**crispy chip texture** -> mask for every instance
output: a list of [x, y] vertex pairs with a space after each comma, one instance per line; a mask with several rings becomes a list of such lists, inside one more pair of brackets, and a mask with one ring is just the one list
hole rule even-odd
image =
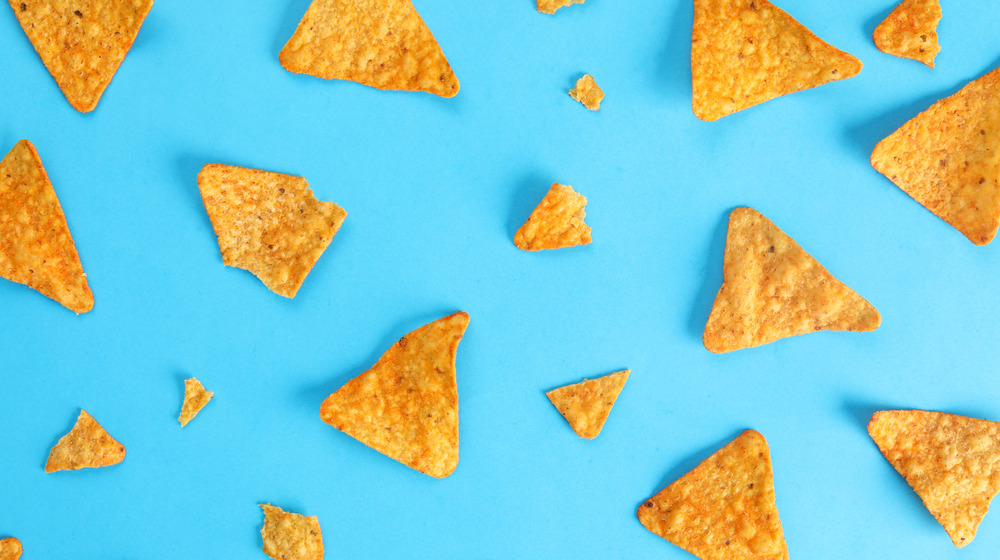
[[45, 65], [72, 106], [80, 112], [88, 112], [94, 109], [135, 40], [141, 26], [153, 4], [153, 0], [8, 0], [23, 29]]
[[604, 94], [591, 75], [586, 74], [577, 81], [575, 87], [569, 91], [569, 95], [590, 110], [595, 111], [599, 110], [600, 104], [604, 97]]
[[183, 427], [195, 417], [200, 411], [212, 398], [214, 393], [205, 389], [204, 387], [195, 377], [185, 380], [185, 393], [181, 411], [178, 420]]
[[748, 430], [708, 458], [695, 468], [642, 504], [638, 510], [638, 519], [647, 529], [703, 560], [787, 560], [789, 556], [775, 500], [771, 459], [765, 438], [756, 431]]
[[79, 314], [93, 309], [94, 300], [60, 204], [35, 147], [27, 140], [20, 140], [0, 163], [0, 277], [27, 285]]
[[837, 279], [787, 235], [760, 213], [750, 208], [738, 208], [730, 214], [723, 268], [724, 282], [715, 300], [703, 336], [704, 345], [709, 351], [719, 353], [766, 344], [782, 338], [822, 330], [849, 330], [859, 332], [875, 330], [880, 324], [880, 315], [872, 305]]
[[587, 201], [585, 197], [575, 192], [571, 186], [554, 183], [539, 205], [534, 209], [526, 223], [515, 233], [514, 242], [517, 247], [523, 250], [532, 251], [562, 248], [592, 243], [591, 229], [584, 221], [586, 215], [585, 208]]
[[22, 553], [22, 546], [19, 540], [15, 538], [7, 538], [0, 540], [0, 560], [18, 560]]
[[1000, 67], [966, 85], [956, 93], [935, 103], [877, 144], [871, 156], [872, 166], [921, 204], [958, 230], [976, 245], [985, 245], [994, 238], [1000, 225], [1000, 154], [996, 138], [1000, 133]]
[[918, 494], [930, 512], [945, 529], [955, 545], [960, 548], [972, 541], [993, 497], [1000, 491], [1000, 423], [938, 412], [915, 410], [876, 411], [869, 424], [868, 431], [884, 456]]
[[425, 325], [406, 335], [385, 352], [373, 367], [350, 381], [323, 401], [320, 412], [322, 420], [372, 448], [416, 470], [437, 478], [442, 478], [452, 473], [458, 463], [458, 400], [455, 361], [458, 345], [469, 323], [469, 314], [458, 312]]
[[627, 381], [630, 371], [625, 370], [605, 376], [554, 389], [545, 394], [570, 424], [574, 432], [580, 437], [592, 439], [599, 435], [619, 394]]
[[348, 80], [384, 90], [422, 91], [445, 97], [452, 97], [459, 92], [459, 82], [437, 42], [409, 0], [313, 0], [297, 29], [281, 51], [279, 58], [283, 67], [294, 73], [307, 74], [326, 79]]
[[275, 560], [322, 560], [324, 553], [321, 529], [316, 515], [307, 517], [299, 514], [288, 512], [270, 504], [259, 504], [265, 514], [265, 522], [261, 531], [263, 543], [263, 552]]
[[554, 14], [558, 9], [575, 4], [582, 4], [586, 0], [537, 0], [536, 7], [538, 12], [549, 14]]
[[873, 39], [878, 49], [888, 54], [904, 58], [908, 58], [922, 62], [933, 69], [934, 59], [940, 50], [937, 38], [936, 28], [942, 16], [939, 0], [904, 0], [875, 29]]
[[47, 473], [63, 470], [76, 470], [89, 467], [93, 468], [113, 465], [119, 463], [124, 459], [126, 452], [125, 447], [109, 435], [85, 410], [81, 410], [78, 420], [70, 432], [63, 436], [51, 450], [45, 469]]
[[317, 201], [304, 177], [218, 164], [208, 164], [198, 174], [198, 183], [205, 206], [218, 239], [224, 264], [249, 270], [274, 292], [288, 298], [294, 297], [311, 269], [339, 230], [348, 213], [334, 203]]
[[785, 12], [767, 0], [695, 0], [691, 58], [693, 82], [693, 112], [701, 120], [712, 121], [779, 96], [818, 86], [828, 82], [853, 77], [861, 71], [862, 64], [858, 59], [826, 43]]

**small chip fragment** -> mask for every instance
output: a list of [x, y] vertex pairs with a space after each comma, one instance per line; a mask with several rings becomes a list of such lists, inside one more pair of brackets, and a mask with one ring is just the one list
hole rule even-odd
[[305, 516], [285, 511], [278, 507], [267, 504], [259, 504], [265, 514], [265, 521], [261, 532], [263, 543], [263, 552], [275, 560], [322, 560], [324, 553], [321, 529], [316, 516]]
[[416, 329], [403, 337], [382, 355], [373, 367], [347, 383], [323, 401], [320, 412], [322, 420], [370, 447], [412, 468], [436, 478], [442, 478], [452, 473], [458, 464], [458, 399], [455, 361], [458, 346], [469, 323], [469, 314], [457, 312]]
[[18, 560], [22, 553], [22, 546], [19, 540], [15, 538], [5, 538], [0, 540], [0, 560]]
[[627, 381], [631, 370], [623, 370], [609, 375], [557, 388], [545, 394], [570, 424], [574, 432], [582, 438], [593, 439], [600, 433], [619, 394]]
[[940, 51], [936, 29], [942, 16], [939, 0], [903, 0], [875, 29], [873, 39], [878, 49], [890, 55], [919, 61], [932, 68], [934, 67], [934, 59]]
[[218, 164], [208, 164], [198, 174], [198, 183], [204, 204], [217, 236], [224, 264], [248, 270], [258, 277], [272, 291], [284, 297], [293, 298], [309, 273], [342, 225], [347, 213], [334, 203], [318, 201], [304, 178], [285, 174]]
[[972, 541], [993, 497], [1000, 491], [1000, 423], [939, 412], [916, 410], [891, 410], [874, 412], [868, 427], [869, 433], [885, 457], [919, 495], [930, 512], [945, 529], [957, 548], [963, 547]]
[[185, 380], [185, 393], [181, 411], [178, 420], [183, 427], [195, 417], [200, 411], [213, 397], [214, 393], [206, 390], [203, 386], [195, 377]]
[[766, 344], [782, 338], [823, 330], [846, 330], [861, 332], [876, 330], [881, 320], [878, 311], [862, 297], [838, 280], [791, 238], [760, 213], [750, 208], [739, 208], [730, 213], [723, 268], [724, 282], [717, 295], [703, 334], [704, 345], [710, 352], [721, 353]]
[[588, 199], [576, 192], [571, 186], [554, 183], [540, 203], [533, 211], [524, 225], [515, 233], [514, 240], [515, 245], [522, 250], [531, 251], [562, 248], [592, 243], [591, 228], [584, 221], [586, 215], [585, 208]]
[[569, 91], [569, 95], [574, 99], [578, 101], [591, 111], [596, 111], [600, 109], [600, 104], [604, 97], [604, 94], [591, 75], [586, 74], [576, 82], [575, 87]]
[[108, 434], [85, 410], [81, 410], [76, 423], [69, 433], [63, 436], [51, 450], [45, 469], [47, 473], [65, 470], [77, 470], [83, 468], [94, 468], [108, 466], [120, 463], [124, 459], [126, 452], [125, 447]]
[[548, 14], [553, 14], [560, 8], [569, 6], [573, 4], [582, 4], [586, 0], [537, 0], [536, 5], [537, 12]]
[[756, 431], [747, 430], [692, 470], [643, 503], [636, 513], [642, 525], [652, 532], [703, 560], [785, 560], [789, 558], [775, 499], [771, 458], [765, 438]]

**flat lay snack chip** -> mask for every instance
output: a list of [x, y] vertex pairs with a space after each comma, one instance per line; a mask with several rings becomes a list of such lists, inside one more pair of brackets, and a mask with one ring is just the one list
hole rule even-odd
[[932, 68], [934, 67], [934, 59], [940, 50], [937, 38], [936, 28], [942, 16], [939, 0], [903, 0], [875, 29], [873, 39], [878, 49], [890, 55], [919, 61]]
[[604, 94], [591, 75], [586, 74], [577, 81], [574, 88], [569, 91], [570, 96], [581, 103], [589, 110], [596, 111], [600, 109], [600, 104], [604, 97]]
[[458, 94], [459, 83], [439, 45], [410, 0], [313, 0], [295, 32], [279, 54], [280, 62], [288, 71], [329, 79], [349, 80], [384, 90], [422, 91], [448, 98]]
[[153, 4], [153, 0], [8, 0], [24, 31], [46, 67], [72, 106], [80, 112], [88, 112], [94, 109], [135, 40], [137, 34]]
[[873, 331], [880, 325], [880, 315], [872, 305], [837, 279], [787, 235], [760, 213], [750, 208], [738, 208], [730, 214], [723, 268], [724, 282], [717, 295], [703, 334], [704, 345], [710, 352], [721, 353], [766, 344], [782, 338], [823, 330]]
[[263, 543], [263, 553], [277, 560], [323, 560], [324, 550], [320, 525], [316, 516], [305, 516], [285, 511], [278, 507], [267, 504], [260, 504], [265, 514], [265, 522], [261, 531]]
[[515, 233], [514, 242], [517, 247], [523, 250], [532, 251], [562, 248], [592, 243], [591, 229], [584, 221], [586, 215], [585, 208], [587, 199], [573, 190], [571, 186], [554, 183], [539, 205], [534, 209], [526, 223]]
[[576, 434], [582, 438], [593, 439], [600, 433], [616, 400], [628, 378], [631, 370], [625, 370], [601, 377], [547, 391], [546, 395], [568, 422]]
[[868, 426], [869, 433], [885, 457], [919, 495], [930, 512], [944, 528], [956, 546], [960, 548], [970, 543], [988, 510], [990, 502], [1000, 490], [1000, 423], [939, 412], [916, 410], [892, 410], [875, 412]]
[[208, 164], [198, 174], [198, 183], [204, 204], [217, 236], [224, 264], [248, 270], [258, 277], [270, 290], [284, 297], [293, 298], [314, 265], [323, 253], [343, 223], [347, 213], [334, 203], [318, 201], [304, 178], [285, 174], [218, 164]]
[[7, 538], [0, 540], [0, 560], [18, 560], [22, 553], [22, 546], [19, 540], [15, 538]]
[[767, 0], [694, 0], [694, 22], [692, 36], [691, 64], [693, 80], [693, 112], [701, 120], [712, 121], [776, 97], [855, 76], [863, 68], [860, 60], [826, 43], [788, 14]]
[[0, 277], [25, 285], [58, 302], [72, 311], [83, 313], [92, 310], [94, 301], [63, 211], [36, 149], [29, 140], [20, 140], [0, 162]]
[[181, 410], [178, 420], [183, 427], [194, 418], [207, 403], [211, 400], [214, 395], [212, 391], [207, 391], [204, 387], [195, 377], [185, 380], [185, 392]]
[[403, 337], [384, 353], [373, 367], [347, 383], [323, 401], [320, 412], [322, 420], [370, 447], [412, 468], [436, 478], [442, 478], [452, 473], [458, 463], [458, 400], [455, 361], [458, 346], [469, 322], [469, 314], [458, 312], [418, 328]]
[[45, 467], [45, 472], [50, 473], [63, 470], [77, 470], [83, 468], [94, 468], [108, 466], [120, 463], [124, 459], [126, 452], [125, 447], [108, 434], [85, 410], [81, 410], [77, 421], [72, 430], [62, 437], [52, 449]]
[[789, 556], [776, 504], [771, 459], [765, 438], [756, 431], [748, 430], [693, 469], [642, 504], [638, 510], [639, 521], [650, 531], [703, 560], [787, 560]]
[[537, 0], [536, 7], [538, 12], [549, 14], [554, 14], [558, 9], [575, 4], [582, 4], [586, 0]]

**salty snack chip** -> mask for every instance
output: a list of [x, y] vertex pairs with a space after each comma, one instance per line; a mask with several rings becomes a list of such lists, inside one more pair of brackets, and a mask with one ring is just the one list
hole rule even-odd
[[323, 560], [324, 550], [320, 525], [316, 516], [307, 517], [299, 514], [288, 512], [270, 504], [259, 504], [265, 514], [265, 522], [261, 531], [263, 543], [263, 552], [275, 560]]
[[549, 14], [554, 14], [558, 9], [575, 4], [582, 4], [586, 0], [537, 0], [536, 7], [538, 12]]
[[585, 208], [587, 201], [585, 197], [575, 192], [571, 186], [554, 183], [539, 205], [534, 209], [526, 223], [515, 233], [514, 242], [517, 247], [523, 250], [532, 251], [561, 248], [592, 243], [591, 228], [584, 221], [586, 215]]
[[19, 540], [15, 538], [7, 538], [3, 539], [0, 539], [0, 560], [18, 560], [22, 553], [22, 546]]
[[183, 427], [195, 417], [200, 411], [213, 397], [214, 393], [206, 390], [195, 377], [185, 380], [185, 393], [181, 411], [178, 420]]
[[936, 28], [942, 16], [939, 0], [903, 0], [875, 29], [873, 39], [878, 49], [888, 54], [904, 58], [908, 58], [922, 62], [933, 69], [934, 59], [940, 50], [937, 38]]
[[595, 111], [599, 110], [600, 104], [604, 97], [604, 94], [591, 75], [586, 74], [576, 82], [575, 87], [569, 91], [569, 95], [590, 110]]
[[628, 378], [630, 370], [623, 370], [609, 375], [557, 388], [545, 394], [570, 424], [574, 432], [582, 438], [593, 439], [600, 433], [617, 398]]
[[63, 470], [77, 470], [83, 468], [92, 468], [108, 466], [119, 463], [124, 459], [126, 452], [125, 447], [109, 435], [85, 410], [81, 410], [77, 421], [71, 431], [64, 435], [51, 450], [45, 469], [47, 473]]

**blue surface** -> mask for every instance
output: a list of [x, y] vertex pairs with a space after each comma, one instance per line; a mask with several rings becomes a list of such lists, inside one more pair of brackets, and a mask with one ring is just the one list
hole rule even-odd
[[[764, 433], [772, 449], [778, 505], [792, 558], [994, 559], [1000, 546], [1000, 517], [987, 515], [974, 542], [960, 552], [866, 435], [867, 418], [877, 408], [927, 408], [1000, 420], [998, 246], [976, 247], [873, 170], [867, 160], [875, 143], [925, 107], [1000, 63], [999, 4], [987, 1], [945, 2], [937, 69], [879, 53], [870, 34], [895, 2], [781, 0], [779, 4], [821, 37], [864, 60], [860, 76], [771, 101], [713, 123], [699, 122], [690, 111], [690, 0], [589, 1], [548, 16], [536, 13], [533, 0], [458, 2], [415, 0], [463, 85], [451, 100], [290, 74], [276, 59], [309, 1], [158, 1], [130, 53], [93, 114], [79, 114], [68, 105], [7, 8], [0, 10], [0, 152], [24, 137], [35, 142], [59, 195], [96, 299], [94, 311], [78, 316], [23, 286], [0, 280], [0, 536], [18, 536], [26, 548], [23, 559], [260, 558], [261, 501], [320, 518], [329, 558], [691, 558], [643, 528], [633, 514], [640, 503], [747, 427]], [[718, 357], [703, 349], [700, 335], [721, 279], [727, 214], [741, 204], [759, 209], [883, 314], [883, 326], [873, 334], [817, 333]], [[453, 476], [438, 481], [389, 460], [318, 420], [321, 399], [372, 364], [393, 341], [422, 324], [460, 308], [473, 318], [457, 355], [462, 460]], [[195, 182], [200, 166], [213, 161], [304, 175], [318, 196], [348, 209], [345, 225], [292, 301], [273, 294], [246, 270], [224, 267]], [[570, 184], [589, 198], [590, 246], [533, 255], [515, 249], [511, 236], [554, 181]], [[553, 387], [625, 368], [633, 372], [601, 436], [591, 442], [577, 438], [543, 394]], [[42, 472], [49, 448], [71, 427], [82, 406], [128, 448], [127, 459], [115, 467], [54, 474]], [[184, 431], [176, 422], [185, 376], [197, 376], [217, 396]], [[583, 72], [592, 73], [607, 95], [599, 113], [588, 112], [565, 94]]]

